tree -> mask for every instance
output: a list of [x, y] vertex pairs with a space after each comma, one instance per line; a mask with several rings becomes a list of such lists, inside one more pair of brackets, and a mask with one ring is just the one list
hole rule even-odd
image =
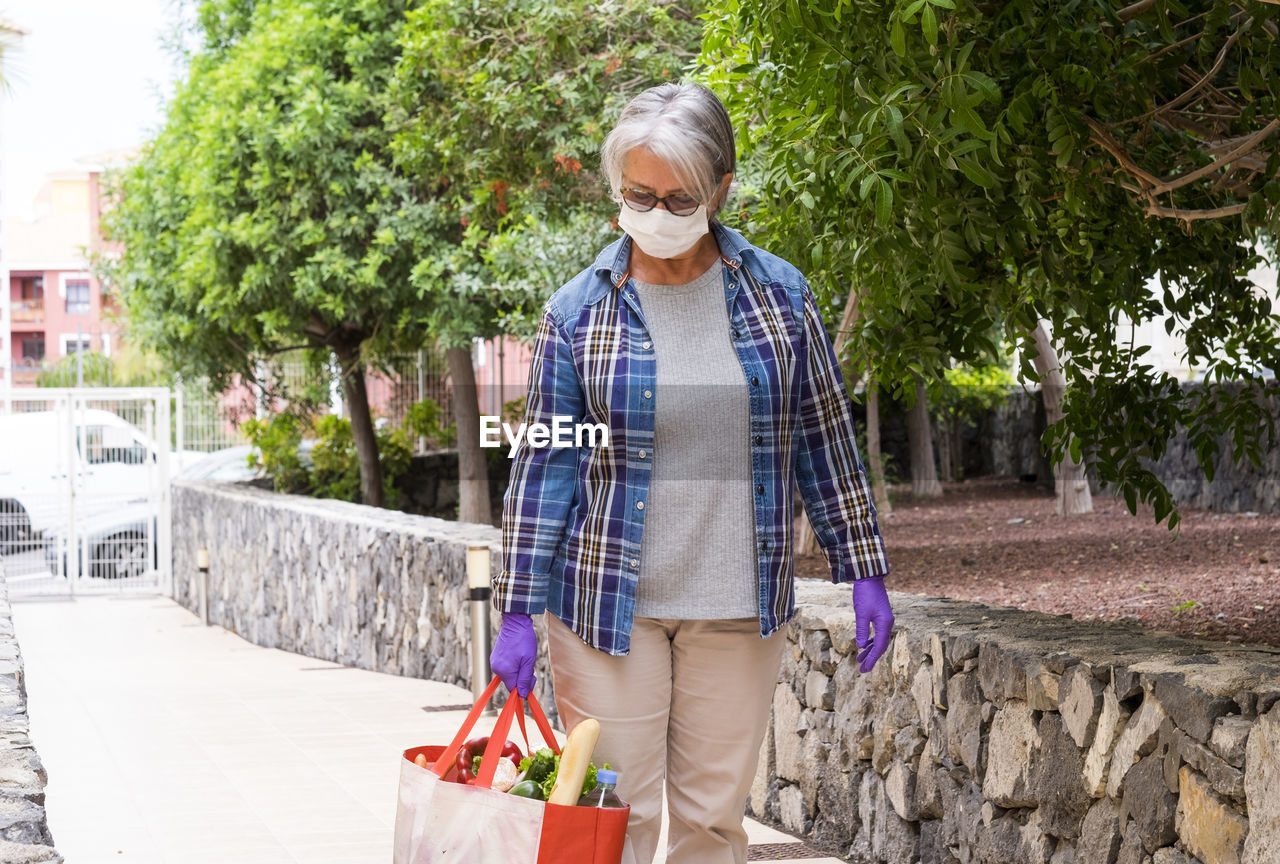
[[[1047, 433], [1057, 455], [1096, 463], [1100, 478], [1123, 492], [1131, 511], [1140, 497], [1176, 525], [1173, 497], [1149, 469], [1179, 427], [1186, 427], [1208, 472], [1222, 432], [1234, 434], [1235, 456], [1258, 457], [1273, 425], [1252, 391], [1215, 386], [1253, 364], [1274, 367], [1280, 344], [1271, 303], [1247, 281], [1261, 238], [1277, 233], [1280, 159], [1280, 81], [1265, 71], [1280, 65], [1275, 6], [1216, 1], [1194, 16], [1176, 3], [1064, 3], [1036, 0], [992, 4], [947, 0], [811, 4], [724, 0], [710, 20], [701, 55], [710, 79], [728, 96], [752, 147], [767, 147], [766, 202], [757, 213], [758, 230], [772, 234], [776, 248], [804, 262], [828, 303], [838, 304], [850, 285], [860, 292], [861, 327], [849, 340], [855, 362], [901, 392], [912, 386], [912, 374], [935, 380], [952, 362], [977, 363], [996, 354], [992, 333], [1017, 346], [1024, 378], [1041, 381], [1053, 367], [1064, 371], [1063, 415]], [[1208, 366], [1211, 384], [1193, 391], [1146, 363], [1126, 332], [1129, 322], [1163, 318], [1187, 343], [1189, 364]], [[1042, 321], [1053, 343], [1035, 347]]]
[[[430, 331], [446, 350], [455, 388], [455, 416], [459, 434], [461, 519], [488, 517], [488, 489], [478, 431], [479, 408], [474, 386], [458, 388], [470, 371], [470, 339], [497, 335], [505, 325], [518, 324], [559, 284], [593, 259], [616, 211], [597, 168], [597, 151], [611, 119], [638, 90], [676, 76], [696, 55], [699, 39], [698, 4], [628, 0], [606, 5], [578, 0], [550, 4], [539, 0], [486, 0], [463, 5], [449, 0], [427, 0], [410, 14], [391, 91], [395, 154], [422, 198], [439, 202], [456, 244], [446, 264], [420, 279], [432, 311]], [[573, 249], [571, 266], [551, 273], [544, 258], [520, 262], [520, 253], [564, 247], [566, 239]]]
[[103, 220], [106, 236], [123, 246], [122, 258], [99, 260], [103, 278], [119, 289], [131, 320], [131, 336], [163, 355], [177, 371], [206, 376], [220, 386], [236, 375], [255, 381], [259, 359], [302, 346], [325, 359], [336, 354], [359, 459], [363, 501], [380, 506], [384, 501], [381, 467], [365, 386], [365, 367], [370, 358], [419, 345], [427, 332], [425, 272], [438, 265], [448, 232], [438, 203], [420, 197], [407, 176], [393, 164], [384, 116], [389, 78], [399, 56], [406, 3], [375, 0], [209, 0], [198, 9], [205, 39], [168, 109], [164, 127], [121, 178], [119, 194]]

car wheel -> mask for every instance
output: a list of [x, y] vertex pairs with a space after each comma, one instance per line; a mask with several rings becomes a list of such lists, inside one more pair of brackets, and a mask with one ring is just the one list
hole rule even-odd
[[11, 499], [0, 499], [0, 554], [18, 551], [27, 544], [31, 537], [31, 524], [29, 515], [19, 501]]
[[94, 578], [119, 579], [140, 577], [146, 574], [150, 566], [150, 544], [145, 536], [140, 532], [125, 532], [109, 538], [94, 548], [90, 568], [90, 576]]

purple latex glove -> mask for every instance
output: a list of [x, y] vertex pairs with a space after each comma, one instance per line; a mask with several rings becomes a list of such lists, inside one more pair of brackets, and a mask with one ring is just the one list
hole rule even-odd
[[499, 634], [490, 658], [491, 669], [501, 679], [508, 689], [522, 697], [528, 696], [535, 682], [534, 670], [538, 649], [537, 638], [530, 615], [514, 613], [504, 613]]
[[[894, 618], [882, 577], [878, 576], [858, 580], [853, 583], [852, 598], [856, 619], [856, 644], [860, 651], [858, 655], [860, 673], [869, 673], [876, 662], [887, 650], [891, 641]], [[874, 624], [874, 640], [870, 635]]]

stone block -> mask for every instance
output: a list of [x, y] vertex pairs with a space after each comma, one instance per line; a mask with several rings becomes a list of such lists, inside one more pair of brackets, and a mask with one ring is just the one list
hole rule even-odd
[[778, 801], [780, 820], [786, 829], [798, 835], [804, 835], [808, 833], [810, 825], [809, 814], [805, 806], [801, 790], [795, 786], [784, 786], [779, 790]]
[[1152, 857], [1153, 864], [1198, 864], [1197, 860], [1187, 855], [1173, 847], [1166, 847], [1155, 851]]
[[1096, 729], [1098, 716], [1101, 706], [1102, 685], [1094, 676], [1091, 668], [1085, 663], [1073, 665], [1064, 675], [1061, 688], [1060, 711], [1066, 728], [1075, 743], [1082, 748], [1090, 742]]
[[946, 771], [940, 767], [922, 764], [915, 777], [914, 796], [914, 808], [918, 819], [940, 819], [943, 815], [942, 785], [946, 780]]
[[934, 697], [934, 678], [930, 664], [925, 664], [919, 668], [913, 678], [909, 692], [915, 704], [918, 720], [922, 727], [927, 727], [935, 710]]
[[776, 686], [773, 707], [775, 737], [774, 742], [774, 755], [776, 771], [780, 778], [798, 783], [802, 775], [802, 736], [795, 731], [799, 728], [802, 708], [788, 684], [784, 682]]
[[1050, 711], [1059, 711], [1061, 676], [1050, 671], [1037, 664], [1033, 663], [1027, 672], [1027, 687], [1026, 700], [1033, 710]]
[[1122, 716], [1120, 707], [1113, 687], [1109, 686], [1103, 692], [1102, 703], [1092, 745], [1086, 755], [1084, 773], [1085, 787], [1095, 799], [1104, 795], [1107, 781], [1109, 760], [1113, 750]]
[[0, 792], [15, 794], [42, 793], [47, 781], [47, 776], [35, 750], [25, 749], [0, 751]]
[[[1249, 822], [1214, 793], [1208, 782], [1185, 765], [1180, 772], [1180, 788], [1176, 816], [1176, 829], [1183, 846], [1207, 864], [1238, 864], [1245, 860], [1245, 838], [1250, 832]], [[1273, 858], [1258, 859], [1257, 864], [1277, 860]]]
[[930, 668], [933, 680], [933, 699], [935, 706], [939, 709], [945, 710], [947, 706], [946, 697], [946, 681], [951, 671], [951, 665], [947, 657], [942, 639], [935, 633], [930, 633], [926, 641], [926, 651], [931, 661]]
[[1159, 730], [1166, 717], [1163, 707], [1153, 695], [1149, 693], [1138, 710], [1128, 721], [1116, 742], [1111, 761], [1107, 783], [1107, 794], [1113, 798], [1119, 797], [1121, 786], [1126, 774], [1138, 758], [1151, 752], [1157, 743]]
[[836, 691], [834, 681], [831, 677], [818, 671], [809, 671], [805, 679], [805, 702], [808, 707], [825, 710], [830, 710], [834, 708]]
[[1025, 701], [1027, 690], [1027, 678], [1026, 669], [1028, 658], [1024, 655], [991, 642], [984, 642], [979, 646], [978, 661], [978, 670], [980, 687], [985, 698], [1000, 706], [1010, 699]]
[[1280, 860], [1280, 707], [1260, 716], [1249, 736], [1245, 760], [1245, 788], [1250, 824], [1249, 834], [1244, 846], [1243, 864], [1272, 864]]
[[1179, 675], [1161, 675], [1156, 677], [1152, 692], [1177, 726], [1200, 742], [1210, 742], [1216, 719], [1230, 713], [1236, 706], [1229, 698], [1208, 693], [1201, 689], [1185, 685]]
[[1125, 827], [1119, 852], [1116, 859], [1116, 864], [1146, 864], [1147, 857], [1136, 825], [1131, 822]]
[[1019, 841], [1019, 857], [1015, 859], [1031, 864], [1049, 864], [1053, 852], [1057, 842], [1046, 834], [1040, 808], [1032, 811], [1026, 822], [1021, 826]]
[[976, 775], [982, 771], [981, 759], [982, 737], [981, 709], [982, 701], [977, 678], [973, 673], [956, 673], [947, 682], [947, 697], [949, 706], [945, 722], [948, 755], [954, 761], [964, 765]]
[[922, 664], [925, 654], [918, 637], [903, 630], [895, 631], [889, 659], [891, 671], [897, 687], [904, 689], [908, 687], [918, 667]]
[[1003, 807], [1031, 807], [1036, 805], [1031, 782], [1032, 767], [1038, 756], [1041, 741], [1032, 716], [1032, 710], [1024, 701], [1010, 700], [995, 714], [989, 735], [987, 766], [983, 786], [986, 798]]
[[1147, 854], [1176, 840], [1175, 817], [1178, 800], [1168, 789], [1164, 779], [1163, 759], [1153, 753], [1142, 759], [1129, 771], [1125, 781], [1121, 808], [1122, 814], [1132, 819]]
[[1228, 764], [1213, 753], [1206, 747], [1183, 733], [1178, 739], [1180, 759], [1206, 777], [1215, 791], [1222, 795], [1233, 798], [1243, 803], [1245, 797], [1244, 780], [1244, 772]]
[[889, 801], [899, 816], [904, 820], [915, 821], [918, 817], [915, 794], [916, 790], [916, 776], [908, 765], [901, 761], [895, 761], [890, 767], [885, 779], [885, 790]]
[[8, 864], [61, 864], [65, 860], [53, 847], [45, 845], [33, 845], [0, 839], [0, 860]]
[[1122, 838], [1121, 831], [1122, 822], [1119, 805], [1110, 799], [1103, 799], [1096, 802], [1090, 807], [1083, 820], [1081, 834], [1076, 844], [1077, 858], [1083, 864], [1114, 864], [1119, 853]]
[[1233, 767], [1243, 768], [1248, 737], [1254, 723], [1250, 720], [1238, 715], [1230, 715], [1218, 718], [1215, 722], [1210, 741], [1211, 747], [1217, 755]]
[[1041, 718], [1037, 731], [1041, 741], [1039, 755], [1032, 767], [1032, 796], [1038, 804], [1039, 816], [1044, 832], [1055, 837], [1072, 839], [1079, 836], [1083, 818], [1092, 801], [1083, 779], [1084, 754], [1067, 733], [1060, 715], [1047, 712]]
[[803, 641], [803, 648], [805, 656], [813, 668], [825, 675], [831, 675], [835, 673], [838, 664], [836, 658], [832, 654], [833, 643], [829, 633], [824, 629], [815, 629], [804, 632]]

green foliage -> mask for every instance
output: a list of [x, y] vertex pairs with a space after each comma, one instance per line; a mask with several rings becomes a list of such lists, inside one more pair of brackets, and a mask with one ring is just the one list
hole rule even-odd
[[942, 380], [933, 382], [929, 390], [929, 403], [932, 409], [945, 420], [966, 423], [972, 422], [1005, 402], [1017, 384], [1007, 368], [994, 364], [975, 367], [961, 366], [945, 370]]
[[68, 355], [59, 359], [54, 365], [39, 372], [36, 378], [36, 387], [75, 387], [81, 379], [81, 366], [84, 386], [112, 386], [114, 382], [114, 364], [110, 357], [98, 352], [85, 352], [81, 354]]
[[399, 166], [416, 179], [422, 195], [440, 203], [453, 245], [446, 259], [423, 262], [413, 277], [430, 302], [429, 327], [441, 345], [465, 345], [474, 336], [493, 336], [503, 325], [525, 334], [549, 292], [591, 261], [601, 244], [616, 235], [609, 219], [616, 211], [598, 171], [598, 146], [624, 103], [642, 88], [676, 78], [698, 53], [700, 3], [627, 0], [603, 6], [590, 0], [481, 0], [465, 4], [447, 0], [426, 0], [409, 13], [403, 36], [403, 51], [390, 84], [389, 124], [397, 130], [393, 147]]
[[440, 448], [448, 448], [456, 445], [457, 433], [457, 423], [451, 421], [446, 426], [443, 408], [435, 399], [427, 398], [409, 406], [405, 419], [406, 432], [410, 437], [424, 439], [429, 447]]
[[309, 427], [308, 419], [295, 414], [282, 412], [265, 420], [251, 419], [244, 422], [240, 427], [255, 450], [248, 457], [250, 466], [262, 469], [264, 474], [272, 478], [274, 487], [278, 492], [306, 494], [313, 486], [308, 468], [302, 462], [299, 451], [305, 433]]
[[[361, 499], [361, 486], [358, 460], [350, 420], [332, 415], [318, 417], [314, 425], [316, 442], [310, 453], [314, 466], [313, 481], [316, 497], [333, 498], [359, 503]], [[400, 477], [408, 470], [412, 456], [412, 446], [404, 428], [386, 426], [376, 430], [379, 456], [381, 462], [387, 506], [395, 508], [398, 494], [396, 485]]]
[[[749, 157], [762, 164], [761, 196], [747, 227], [766, 245], [806, 268], [830, 320], [838, 320], [848, 291], [858, 292], [861, 319], [848, 345], [859, 371], [904, 391], [914, 373], [936, 381], [954, 364], [981, 364], [1002, 340], [1020, 350], [1023, 377], [1034, 381], [1032, 327], [1047, 320], [1068, 378], [1064, 420], [1048, 436], [1059, 454], [1074, 440], [1097, 466], [1101, 479], [1124, 490], [1131, 508], [1144, 499], [1162, 520], [1172, 513], [1173, 499], [1149, 468], [1179, 426], [1187, 428], [1207, 470], [1216, 435], [1230, 431], [1237, 456], [1256, 456], [1271, 422], [1250, 394], [1181, 390], [1128, 340], [1130, 322], [1168, 318], [1170, 331], [1186, 340], [1188, 363], [1234, 376], [1252, 361], [1274, 367], [1280, 340], [1270, 300], [1255, 290], [1245, 275], [1258, 264], [1257, 243], [1280, 228], [1280, 187], [1271, 179], [1280, 163], [1280, 135], [1271, 134], [1252, 158], [1267, 169], [1246, 182], [1216, 172], [1159, 196], [1159, 206], [1143, 193], [1147, 176], [1179, 176], [1210, 162], [1224, 142], [1251, 135], [1280, 113], [1280, 78], [1259, 72], [1280, 66], [1279, 7], [1255, 3], [1236, 16], [1233, 4], [1215, 0], [1203, 18], [1160, 3], [1122, 22], [1111, 5], [1022, 0], [999, 4], [938, 0], [809, 4], [766, 0], [723, 0], [709, 16], [701, 57], [709, 81], [730, 103]], [[1219, 50], [1226, 59], [1217, 72], [1235, 84], [1192, 91], [1175, 111], [1159, 111], [1210, 69]], [[1183, 219], [1153, 218], [1147, 211], [1184, 213]], [[1216, 212], [1229, 207], [1225, 218], [1185, 217]], [[1239, 109], [1218, 118], [1224, 100]]]

